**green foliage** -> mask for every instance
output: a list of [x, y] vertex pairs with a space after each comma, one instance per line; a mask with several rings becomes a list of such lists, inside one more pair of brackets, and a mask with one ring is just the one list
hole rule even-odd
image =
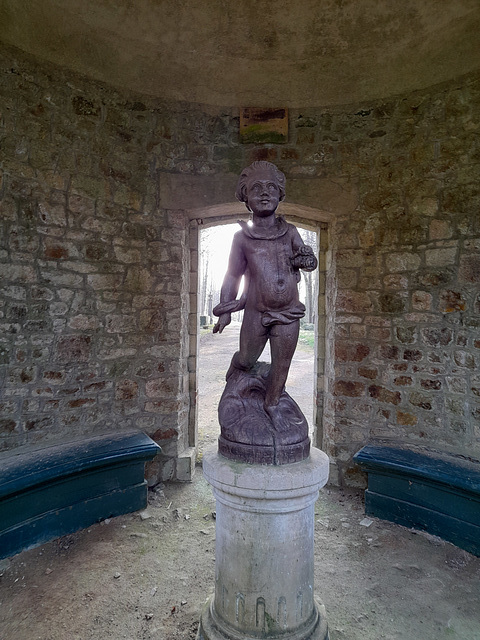
[[300, 331], [298, 343], [300, 346], [307, 347], [313, 350], [315, 347], [315, 335], [314, 331], [301, 329]]

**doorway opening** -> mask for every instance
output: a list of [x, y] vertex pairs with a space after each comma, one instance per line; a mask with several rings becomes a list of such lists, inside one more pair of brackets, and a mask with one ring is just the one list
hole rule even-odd
[[[196, 404], [198, 425], [197, 438], [198, 458], [201, 459], [204, 449], [215, 444], [220, 432], [217, 415], [217, 407], [225, 385], [225, 375], [234, 352], [238, 350], [239, 335], [243, 312], [232, 313], [232, 323], [226, 327], [222, 334], [212, 334], [216, 319], [211, 310], [219, 303], [221, 286], [228, 264], [230, 249], [234, 233], [240, 229], [239, 224], [218, 224], [199, 229], [198, 248], [198, 286], [197, 307], [198, 311], [197, 370], [198, 395]], [[303, 272], [299, 286], [300, 299], [306, 307], [305, 317], [301, 321], [300, 336], [287, 381], [286, 390], [298, 404], [308, 421], [312, 445], [317, 444], [318, 409], [319, 405], [317, 372], [319, 356], [324, 357], [323, 332], [318, 328], [324, 326], [323, 317], [320, 322], [319, 314], [324, 314], [323, 304], [322, 277], [325, 262], [322, 256], [322, 247], [325, 243], [326, 235], [318, 224], [314, 226], [294, 221], [305, 243], [311, 246], [319, 259], [319, 268], [311, 273]], [[269, 343], [259, 359], [270, 363]]]

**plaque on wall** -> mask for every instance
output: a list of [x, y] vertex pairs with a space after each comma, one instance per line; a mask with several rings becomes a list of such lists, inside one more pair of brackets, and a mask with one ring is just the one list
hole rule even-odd
[[260, 144], [280, 144], [288, 142], [288, 109], [282, 108], [275, 109], [271, 108], [242, 108], [240, 111], [240, 141], [245, 144], [251, 143]]

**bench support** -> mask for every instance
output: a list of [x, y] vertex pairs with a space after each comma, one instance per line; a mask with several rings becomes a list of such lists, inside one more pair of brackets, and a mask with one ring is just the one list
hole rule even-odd
[[40, 448], [11, 452], [0, 459], [0, 558], [4, 558], [63, 535], [71, 533], [101, 520], [145, 508], [147, 503], [147, 484], [144, 478], [144, 464], [160, 452], [160, 447], [143, 433], [129, 433], [103, 436]]
[[354, 457], [354, 461], [368, 473], [368, 487], [365, 493], [365, 514], [394, 522], [412, 528], [426, 531], [442, 538], [475, 555], [480, 555], [480, 462], [461, 457], [429, 450], [377, 445], [364, 446]]

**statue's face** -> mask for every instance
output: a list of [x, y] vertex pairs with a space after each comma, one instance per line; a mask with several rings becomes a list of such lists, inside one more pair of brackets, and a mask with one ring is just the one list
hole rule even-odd
[[247, 204], [255, 215], [264, 217], [273, 214], [278, 207], [280, 196], [279, 188], [274, 176], [270, 171], [257, 171], [247, 181], [246, 186]]

